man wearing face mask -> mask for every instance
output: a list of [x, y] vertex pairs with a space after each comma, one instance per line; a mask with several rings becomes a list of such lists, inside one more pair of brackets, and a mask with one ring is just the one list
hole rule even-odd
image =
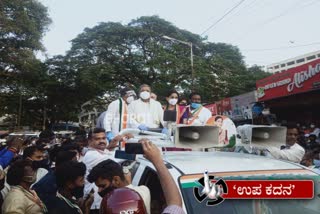
[[145, 186], [133, 186], [129, 180], [125, 178], [125, 175], [121, 166], [117, 163], [111, 160], [107, 160], [100, 163], [91, 170], [88, 176], [88, 181], [92, 183], [94, 182], [98, 188], [98, 193], [102, 198], [113, 190], [119, 188], [126, 187], [134, 190], [140, 195], [144, 202], [145, 207], [148, 213], [150, 213], [150, 199], [151, 201], [150, 190]]
[[206, 125], [207, 122], [211, 116], [211, 111], [201, 105], [201, 95], [198, 93], [194, 92], [192, 93], [191, 93], [189, 97], [190, 101], [190, 112], [187, 124], [190, 125]]
[[44, 154], [45, 150], [40, 146], [32, 146], [25, 148], [25, 149], [23, 153], [23, 159], [32, 161], [32, 164], [36, 172], [36, 180], [35, 184], [37, 182], [48, 173], [48, 170], [50, 166], [50, 162], [49, 160], [44, 158]]
[[[123, 138], [129, 138], [133, 136], [129, 135], [125, 135], [123, 136], [119, 135], [113, 138], [111, 142], [108, 145], [106, 137], [105, 130], [101, 128], [96, 128], [89, 132], [88, 137], [89, 149], [83, 158], [83, 163], [87, 166], [87, 171], [86, 175], [88, 175], [92, 168], [101, 162], [108, 159], [114, 159], [114, 155], [113, 150], [119, 146], [119, 141], [126, 140]], [[94, 202], [91, 207], [91, 213], [99, 213], [99, 209], [101, 201], [101, 197], [97, 193], [98, 189], [95, 185], [90, 183], [86, 179], [84, 190], [85, 199], [92, 189], [95, 191], [94, 196]]]
[[140, 99], [134, 101], [130, 104], [128, 109], [130, 117], [130, 127], [134, 128], [138, 128], [138, 129], [147, 131], [150, 128], [159, 128], [162, 123], [163, 126], [163, 110], [161, 104], [157, 101], [151, 99], [151, 88], [148, 84], [144, 84], [140, 86], [139, 93]]
[[39, 198], [36, 193], [36, 192], [30, 189], [31, 185], [35, 182], [36, 178], [36, 174], [34, 170], [30, 161], [24, 160], [18, 160], [9, 168], [7, 176], [7, 183], [11, 186], [11, 190], [5, 198], [2, 208], [2, 213], [13, 213], [36, 214], [40, 214], [48, 212], [45, 206]]
[[107, 137], [108, 141], [110, 141], [123, 129], [129, 128], [128, 127], [128, 105], [134, 101], [136, 96], [135, 92], [131, 89], [126, 87], [120, 90], [120, 98], [110, 103], [107, 110], [103, 120], [103, 127], [100, 127], [105, 129], [107, 133]]
[[58, 166], [56, 170], [56, 181], [58, 189], [55, 200], [54, 206], [49, 210], [48, 214], [60, 214], [64, 213], [73, 214], [90, 214], [90, 208], [92, 201], [92, 196], [85, 200], [84, 203], [80, 203], [75, 200], [76, 193], [83, 188], [85, 180], [84, 175], [85, 177], [86, 168], [85, 164], [75, 161], [68, 161], [63, 164]]
[[[56, 174], [55, 170], [66, 162], [77, 159], [77, 153], [73, 151], [61, 150], [63, 151], [60, 151], [53, 157], [55, 161], [55, 169], [46, 174], [44, 177], [32, 186], [32, 189], [35, 190], [39, 197], [43, 202], [46, 206], [48, 210], [50, 210], [55, 207], [55, 203], [54, 203], [56, 195], [56, 193], [58, 189], [56, 181]], [[78, 199], [82, 197], [83, 197], [83, 189], [79, 189], [81, 190], [75, 194], [75, 198]]]

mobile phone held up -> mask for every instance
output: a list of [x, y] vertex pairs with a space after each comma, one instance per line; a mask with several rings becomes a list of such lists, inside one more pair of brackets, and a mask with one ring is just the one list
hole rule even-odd
[[115, 158], [120, 159], [130, 160], [135, 161], [136, 159], [136, 155], [134, 154], [129, 154], [124, 151], [118, 150], [116, 150], [115, 153]]
[[125, 152], [128, 154], [144, 154], [142, 144], [140, 143], [126, 143], [125, 146]]

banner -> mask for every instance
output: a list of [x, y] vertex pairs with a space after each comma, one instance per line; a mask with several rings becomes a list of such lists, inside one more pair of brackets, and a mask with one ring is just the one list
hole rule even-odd
[[212, 114], [212, 116], [217, 115], [217, 108], [216, 104], [207, 104], [209, 105], [205, 105], [204, 107], [210, 110]]
[[226, 98], [222, 100], [216, 102], [217, 112], [218, 115], [223, 115], [227, 116], [231, 115], [231, 100], [230, 98]]
[[243, 120], [252, 119], [252, 107], [255, 102], [257, 102], [257, 100], [256, 91], [252, 91], [247, 93], [232, 97], [231, 98], [232, 115], [228, 116], [233, 120]]
[[[225, 180], [228, 187], [228, 193], [221, 196], [226, 199], [312, 199], [314, 196], [314, 182], [311, 180], [246, 180]], [[214, 183], [214, 181], [211, 182]]]
[[261, 101], [269, 100], [275, 98], [282, 97], [294, 94], [301, 93], [313, 90], [320, 89], [320, 58], [311, 62], [305, 64], [268, 77], [258, 81], [256, 83], [258, 100]]

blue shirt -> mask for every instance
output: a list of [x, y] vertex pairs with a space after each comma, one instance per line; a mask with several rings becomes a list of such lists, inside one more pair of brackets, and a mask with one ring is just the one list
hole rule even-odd
[[54, 171], [50, 170], [45, 176], [36, 183], [33, 185], [32, 189], [36, 191], [37, 194], [41, 200], [46, 206], [48, 210], [50, 210], [54, 208], [56, 199], [56, 194], [58, 189], [57, 186], [56, 181], [56, 177]]
[[14, 156], [14, 152], [11, 151], [6, 148], [0, 151], [0, 164], [3, 169], [5, 169], [9, 164], [13, 158]]

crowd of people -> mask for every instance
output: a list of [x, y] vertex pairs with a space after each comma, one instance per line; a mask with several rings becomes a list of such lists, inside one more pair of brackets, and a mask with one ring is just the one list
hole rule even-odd
[[[144, 203], [136, 203], [143, 208], [141, 213], [150, 213], [152, 209], [150, 202], [151, 198], [150, 190], [145, 186], [132, 186], [130, 171], [126, 171], [119, 161], [114, 156], [114, 150], [118, 147], [119, 143], [133, 137], [131, 134], [121, 134], [121, 130], [128, 128], [135, 128], [145, 131], [160, 128], [162, 133], [168, 133], [168, 124], [163, 119], [165, 110], [176, 112], [175, 123], [205, 125], [212, 113], [201, 105], [201, 95], [193, 92], [188, 99], [180, 97], [179, 93], [173, 90], [168, 93], [167, 100], [168, 104], [164, 108], [156, 99], [156, 95], [152, 94], [151, 87], [147, 85], [142, 85], [139, 90], [139, 100], [133, 90], [128, 88], [123, 88], [120, 92], [121, 97], [110, 104], [106, 112], [101, 115], [96, 127], [87, 133], [78, 134], [72, 139], [68, 137], [58, 140], [53, 132], [49, 130], [42, 131], [39, 138], [34, 137], [25, 139], [19, 137], [9, 137], [6, 142], [0, 149], [1, 183], [1, 200], [2, 213], [109, 213], [109, 209], [118, 209], [114, 201], [119, 200], [119, 206], [134, 200]], [[160, 182], [164, 191], [167, 207], [163, 207], [163, 213], [183, 213], [182, 206], [182, 201], [176, 185], [164, 164], [158, 148], [147, 139], [142, 139], [140, 143], [142, 143], [145, 157], [151, 161], [157, 170]], [[114, 200], [121, 194], [120, 199]], [[129, 195], [126, 199], [122, 195]]]
[[[181, 97], [177, 91], [173, 90], [166, 95], [167, 105], [163, 108], [152, 93], [150, 85], [141, 85], [138, 100], [135, 91], [129, 88], [123, 88], [120, 92], [121, 97], [111, 103], [98, 120], [97, 127], [87, 132], [78, 133], [72, 138], [68, 137], [58, 140], [53, 132], [49, 130], [42, 131], [38, 139], [34, 137], [26, 139], [19, 137], [10, 137], [0, 149], [0, 200], [2, 213], [25, 213], [29, 214], [46, 213], [58, 214], [65, 213], [116, 213], [124, 207], [133, 207], [144, 213], [152, 213], [151, 193], [147, 186], [133, 186], [130, 170], [123, 165], [120, 160], [115, 158], [114, 151], [123, 143], [134, 136], [130, 134], [122, 134], [122, 129], [133, 128], [143, 131], [159, 129], [168, 135], [169, 127], [168, 121], [164, 121], [165, 110], [174, 112], [175, 116], [171, 122], [188, 125], [207, 125], [212, 119], [211, 112], [201, 105], [201, 95], [197, 93], [190, 94], [189, 99]], [[320, 147], [319, 140], [320, 129], [311, 124], [308, 132], [298, 126], [288, 126], [286, 144], [283, 148], [267, 147], [265, 151], [272, 157], [303, 164], [318, 171], [320, 165], [319, 156]], [[147, 139], [141, 139], [144, 155], [154, 166], [157, 171], [166, 202], [166, 206], [162, 207], [162, 213], [185, 213], [182, 209], [182, 200], [178, 188], [163, 161], [160, 150], [151, 142]], [[223, 118], [218, 116], [213, 118], [213, 123], [219, 127], [219, 139], [224, 145], [227, 140], [226, 132], [221, 129]]]
[[305, 151], [305, 155], [301, 163], [302, 164], [309, 167], [314, 169], [320, 172], [320, 128], [316, 127], [315, 123], [310, 123], [310, 125], [309, 126], [303, 125], [302, 126], [298, 123], [296, 127], [297, 127], [299, 133], [298, 138], [298, 144], [302, 147], [303, 147]]
[[[64, 213], [116, 213], [120, 209], [139, 209], [141, 213], [151, 213], [151, 195], [148, 187], [132, 185], [130, 170], [124, 170], [120, 159], [116, 159], [113, 152], [118, 146], [120, 141], [131, 138], [132, 134], [118, 135], [108, 142], [104, 128], [94, 128], [86, 135], [76, 135], [73, 139], [67, 138], [57, 141], [53, 132], [46, 130], [41, 133], [39, 138], [25, 139], [18, 137], [8, 137], [6, 145], [1, 148], [0, 155], [1, 174], [0, 178], [1, 200], [2, 213], [26, 213], [30, 214], [45, 213], [59, 214]], [[153, 163], [157, 171], [164, 193], [167, 207], [163, 207], [163, 213], [184, 213], [182, 209], [182, 200], [177, 187], [162, 159], [160, 151], [154, 144], [147, 139], [142, 139], [138, 142], [143, 145], [144, 156]]]

